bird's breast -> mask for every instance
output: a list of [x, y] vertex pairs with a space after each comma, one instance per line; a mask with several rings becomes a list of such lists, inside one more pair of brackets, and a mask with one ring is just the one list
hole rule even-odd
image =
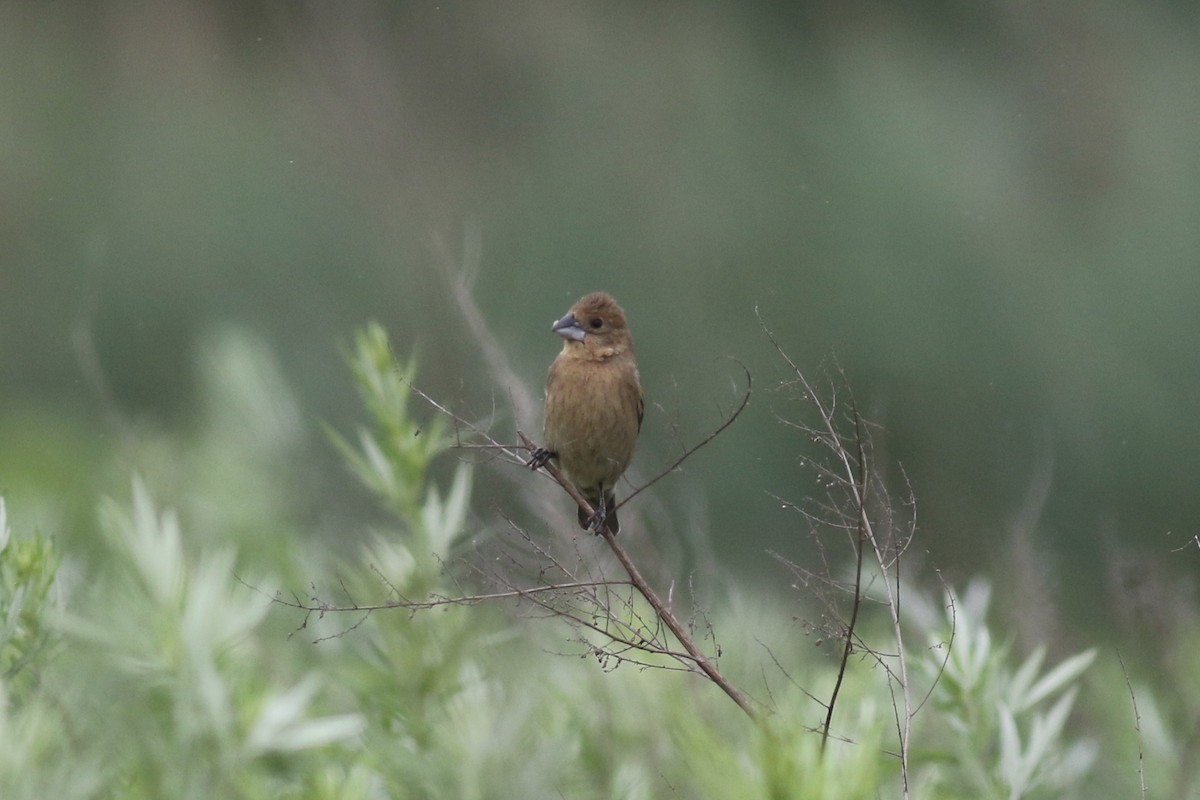
[[571, 481], [582, 488], [594, 487], [600, 484], [611, 487], [624, 472], [632, 458], [638, 432], [638, 403], [640, 393], [635, 364], [583, 362], [561, 358], [553, 364], [548, 377], [544, 437], [546, 448], [558, 454], [559, 465]]

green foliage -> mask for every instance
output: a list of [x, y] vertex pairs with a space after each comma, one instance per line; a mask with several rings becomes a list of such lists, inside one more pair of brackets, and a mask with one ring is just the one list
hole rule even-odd
[[59, 556], [49, 538], [38, 535], [12, 540], [4, 498], [0, 497], [0, 681], [7, 685], [10, 701], [18, 703], [27, 692], [34, 677], [33, 663], [43, 655], [54, 638], [45, 613], [60, 561]]
[[186, 555], [179, 521], [173, 513], [158, 512], [140, 479], [134, 483], [131, 511], [106, 502], [102, 529], [113, 555], [111, 566], [93, 584], [82, 607], [67, 614], [62, 624], [73, 644], [68, 662], [80, 674], [90, 674], [85, 691], [72, 691], [72, 702], [82, 713], [78, 721], [128, 796], [153, 798], [272, 797], [291, 788], [302, 751], [355, 737], [364, 725], [360, 714], [317, 716], [312, 713], [313, 700], [323, 683], [315, 674], [261, 663], [267, 643], [258, 634], [270, 602], [236, 581], [236, 554], [229, 548], [212, 548], [193, 558]]
[[[450, 445], [444, 418], [435, 415], [426, 425], [418, 424], [409, 413], [408, 405], [412, 395], [412, 380], [415, 374], [415, 362], [399, 366], [394, 359], [384, 329], [376, 323], [371, 323], [356, 336], [354, 350], [349, 359], [359, 392], [374, 426], [374, 430], [364, 429], [359, 431], [357, 448], [335, 432], [330, 432], [332, 439], [361, 480], [402, 519], [411, 524], [421, 519], [424, 483], [429, 464]], [[465, 509], [465, 495], [455, 509], [460, 515]], [[444, 537], [439, 543], [444, 545], [449, 543]]]
[[929, 655], [920, 662], [928, 680], [935, 683], [930, 699], [932, 720], [922, 719], [920, 761], [930, 763], [929, 785], [945, 797], [1012, 798], [1067, 798], [1092, 766], [1097, 750], [1094, 740], [1069, 741], [1066, 726], [1078, 692], [1078, 679], [1097, 656], [1095, 650], [1082, 651], [1043, 673], [1044, 647], [1036, 650], [1014, 668], [1009, 647], [996, 644], [985, 620], [991, 590], [984, 584], [976, 582], [962, 599], [952, 593], [947, 597], [947, 613], [941, 623], [922, 631], [929, 646]]

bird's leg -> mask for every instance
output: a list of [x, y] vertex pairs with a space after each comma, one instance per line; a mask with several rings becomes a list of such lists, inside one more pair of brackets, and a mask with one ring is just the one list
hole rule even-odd
[[535, 471], [546, 465], [550, 459], [556, 457], [558, 453], [555, 453], [542, 447], [538, 447], [534, 451], [531, 458], [527, 463], [528, 467]]
[[587, 524], [586, 528], [589, 532], [599, 535], [605, 526], [607, 522], [609, 514], [607, 499], [603, 484], [600, 484], [598, 488], [598, 500], [595, 504], [595, 508], [594, 512], [587, 520]]

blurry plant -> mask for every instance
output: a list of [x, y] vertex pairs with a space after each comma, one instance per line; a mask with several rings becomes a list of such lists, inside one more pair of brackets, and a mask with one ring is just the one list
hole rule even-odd
[[8, 800], [81, 800], [103, 796], [102, 790], [108, 782], [104, 765], [98, 749], [72, 741], [70, 721], [75, 709], [46, 697], [39, 697], [18, 707], [10, 703], [0, 681], [0, 796]]
[[[280, 512], [287, 480], [267, 469], [296, 439], [294, 405], [268, 354], [254, 338], [228, 330], [208, 343], [204, 385], [212, 412], [198, 442], [129, 426], [123, 454], [149, 462], [150, 471], [165, 489], [187, 487], [182, 501], [192, 517], [207, 520], [187, 537], [177, 516], [156, 511], [144, 483], [135, 481], [131, 508], [105, 502], [99, 536], [92, 530], [69, 536], [65, 580], [53, 582], [59, 559], [48, 538], [8, 536], [7, 523], [0, 526], [0, 605], [4, 622], [0, 650], [0, 798], [151, 797], [343, 797], [355, 794], [314, 789], [315, 776], [355, 772], [343, 766], [344, 747], [362, 730], [362, 716], [352, 713], [319, 714], [316, 707], [329, 705], [329, 686], [295, 658], [277, 658], [279, 644], [262, 630], [268, 604], [238, 583], [233, 571], [247, 542], [280, 541], [269, 533], [288, 527]], [[216, 531], [223, 546], [209, 547]]]
[[[362, 564], [349, 564], [331, 592], [315, 586], [307, 598], [276, 596], [276, 602], [307, 611], [301, 625], [323, 647], [336, 646], [347, 654], [346, 684], [369, 721], [369, 763], [382, 775], [394, 796], [420, 795], [473, 780], [473, 758], [484, 758], [459, 737], [472, 738], [467, 717], [486, 721], [495, 686], [475, 659], [497, 635], [487, 632], [486, 619], [450, 607], [435, 616], [414, 616], [401, 608], [411, 599], [448, 597], [456, 577], [446, 572], [465, 536], [473, 468], [466, 462], [458, 463], [445, 493], [429, 477], [432, 462], [453, 444], [442, 418], [419, 423], [410, 410], [415, 363], [397, 364], [382, 326], [371, 324], [357, 334], [348, 361], [370, 420], [353, 442], [331, 430], [330, 437], [362, 483], [367, 486], [391, 514], [396, 525], [375, 531], [365, 546]], [[461, 752], [454, 764], [430, 754], [446, 753], [449, 746]], [[386, 598], [370, 604], [358, 602], [360, 597]], [[382, 609], [395, 609], [387, 615], [372, 614]]]
[[354, 348], [347, 358], [372, 425], [359, 429], [356, 444], [330, 429], [328, 434], [361, 482], [371, 490], [400, 524], [401, 529], [376, 535], [368, 550], [378, 580], [372, 588], [382, 585], [395, 601], [417, 594], [424, 596], [443, 587], [443, 570], [464, 535], [472, 481], [472, 465], [459, 461], [445, 497], [437, 485], [428, 479], [431, 463], [454, 443], [443, 417], [435, 416], [427, 423], [418, 423], [409, 409], [416, 362], [401, 365], [394, 359], [384, 328], [373, 322], [357, 334]]
[[[787, 665], [789, 674], [782, 680], [759, 664], [742, 666], [759, 670], [771, 703], [771, 714], [764, 714], [750, 730], [736, 734], [727, 726], [732, 720], [697, 723], [675, 718], [684, 715], [668, 713], [667, 724], [679, 734], [689, 767], [691, 790], [681, 796], [777, 798], [813, 798], [817, 800], [869, 800], [896, 795], [897, 766], [894, 754], [888, 752], [887, 740], [895, 724], [889, 717], [889, 700], [881, 683], [849, 682], [842, 696], [843, 708], [837, 736], [826, 740], [812, 717], [813, 694], [805, 686], [831, 686], [837, 671], [826, 661], [813, 658], [815, 651], [795, 639], [794, 630], [775, 630], [775, 625], [758, 618], [752, 627], [744, 628], [726, 642], [733, 659], [750, 662], [745, 656], [769, 650], [774, 664]], [[763, 607], [747, 598], [732, 619], [748, 620], [743, 614]]]
[[[294, 538], [311, 502], [306, 491], [311, 476], [307, 474], [309, 439], [299, 400], [283, 374], [279, 361], [266, 342], [250, 330], [230, 325], [218, 325], [205, 330], [198, 346], [198, 379], [200, 423], [185, 442], [168, 442], [160, 458], [182, 462], [173, 487], [181, 492], [177, 506], [194, 533], [215, 542], [236, 542], [240, 556], [265, 565], [279, 564], [286, 549], [280, 545]], [[186, 458], [178, 459], [181, 447]]]
[[[195, 419], [187, 427], [169, 428], [126, 419], [115, 408], [109, 416], [121, 420], [119, 447], [111, 454], [104, 482], [108, 495], [125, 493], [131, 471], [143, 476], [156, 501], [176, 511], [192, 550], [209, 545], [236, 548], [240, 564], [291, 577], [291, 569], [304, 559], [292, 559], [298, 539], [312, 535], [312, 519], [328, 512], [321, 496], [313, 490], [312, 438], [298, 399], [267, 342], [245, 327], [223, 324], [206, 327], [197, 344]], [[88, 526], [82, 536], [65, 530], [73, 555], [102, 561], [109, 552], [88, 552], [104, 543]]]
[[69, 694], [80, 715], [81, 736], [94, 737], [93, 748], [105, 754], [104, 763], [129, 796], [188, 798], [273, 796], [290, 785], [297, 753], [354, 738], [363, 728], [359, 714], [314, 717], [309, 709], [322, 683], [313, 673], [294, 679], [287, 669], [263, 669], [256, 633], [269, 605], [238, 584], [234, 577], [235, 552], [230, 548], [205, 551], [192, 560], [185, 552], [181, 529], [175, 514], [156, 510], [142, 481], [135, 480], [130, 511], [110, 501], [104, 505], [102, 529], [113, 556], [110, 568], [96, 577], [85, 603], [62, 622], [72, 644], [73, 667], [88, 679]]
[[44, 696], [44, 671], [57, 650], [49, 645], [58, 638], [53, 629], [53, 616], [60, 611], [58, 594], [52, 591], [61, 562], [48, 537], [13, 537], [7, 523], [5, 499], [0, 498], [0, 798], [17, 800], [51, 797], [68, 799], [94, 796], [100, 779], [96, 757], [82, 754], [69, 763], [70, 749], [63, 723], [64, 710]]
[[30, 669], [35, 659], [44, 657], [54, 638], [49, 620], [52, 603], [50, 597], [60, 565], [60, 558], [51, 541], [39, 534], [13, 539], [7, 523], [7, 512], [4, 498], [0, 496], [0, 686], [5, 687], [8, 702], [19, 704], [28, 693], [36, 679], [36, 670]]
[[[388, 508], [409, 526], [410, 535], [434, 539], [426, 543], [443, 548], [452, 544], [464, 521], [470, 477], [469, 465], [461, 463], [456, 474], [450, 500], [443, 507], [433, 486], [426, 495], [426, 478], [431, 462], [452, 444], [444, 418], [435, 415], [428, 423], [419, 424], [409, 412], [416, 361], [399, 364], [392, 353], [384, 329], [377, 323], [370, 323], [356, 335], [354, 350], [347, 358], [373, 427], [359, 429], [356, 446], [334, 431], [329, 431], [330, 437], [348, 461], [358, 478], [386, 504]], [[432, 508], [425, 503], [435, 499]]]
[[[991, 588], [979, 581], [971, 586], [962, 599], [948, 591], [945, 611], [939, 620], [929, 601], [911, 593], [910, 608], [921, 623], [930, 650], [920, 667], [934, 685], [929, 700], [933, 716], [923, 721], [921, 761], [934, 767], [926, 788], [936, 788], [944, 797], [1011, 798], [1062, 798], [1068, 796], [1094, 764], [1098, 748], [1093, 740], [1069, 740], [1066, 727], [1079, 689], [1079, 679], [1096, 657], [1094, 648], [1071, 656], [1052, 668], [1044, 670], [1045, 649], [1037, 648], [1016, 667], [1010, 665], [1010, 646], [997, 644], [985, 622]], [[946, 651], [952, 634], [953, 647]]]

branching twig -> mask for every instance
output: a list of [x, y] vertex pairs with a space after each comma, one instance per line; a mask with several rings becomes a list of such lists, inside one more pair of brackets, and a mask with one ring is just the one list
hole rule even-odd
[[[915, 510], [910, 485], [906, 504], [910, 510], [905, 533], [898, 533], [892, 503], [885, 484], [877, 478], [871, 465], [870, 436], [851, 394], [847, 399], [839, 398], [839, 387], [847, 384], [843, 373], [839, 383], [831, 379], [825, 395], [819, 393], [775, 337], [756, 309], [761, 327], [778, 354], [790, 368], [791, 377], [782, 385], [795, 388], [805, 402], [817, 411], [819, 422], [810, 425], [780, 419], [809, 437], [826, 451], [828, 464], [809, 458], [801, 459], [827, 490], [824, 498], [809, 502], [810, 510], [791, 503], [813, 527], [814, 533], [823, 527], [848, 534], [855, 562], [850, 619], [840, 624], [839, 637], [844, 641], [835, 685], [829, 702], [825, 706], [822, 749], [830, 734], [836, 702], [854, 649], [861, 646], [888, 673], [888, 690], [892, 693], [904, 798], [909, 796], [909, 740], [914, 712], [905, 641], [901, 623], [901, 597], [900, 560], [915, 532]], [[862, 603], [869, 586], [863, 586], [864, 556], [869, 551], [883, 590], [883, 604], [888, 608], [896, 652], [889, 654], [864, 644], [855, 629]], [[815, 578], [829, 585], [835, 584], [831, 577], [821, 577], [785, 561], [805, 583]], [[841, 433], [848, 420], [853, 426], [853, 434]], [[823, 562], [826, 558], [819, 538], [815, 537]], [[838, 617], [835, 604], [829, 604], [831, 616]]]
[[698, 668], [716, 684], [744, 711], [751, 717], [755, 717], [755, 710], [750, 704], [748, 697], [722, 674], [717, 669], [699, 649], [669, 608], [661, 600], [641, 575], [634, 563], [609, 528], [603, 527], [600, 533], [628, 574], [634, 586], [648, 602], [675, 637], [684, 647]]
[[392, 600], [381, 603], [365, 604], [353, 603], [342, 605], [325, 602], [307, 602], [297, 599], [288, 600], [278, 593], [270, 598], [277, 604], [311, 613], [368, 612], [391, 609], [425, 610], [445, 606], [466, 606], [506, 599], [529, 599], [538, 594], [572, 591], [603, 586], [630, 586], [632, 581], [610, 580], [582, 581], [542, 585], [499, 592], [447, 597], [434, 594], [428, 600]]

